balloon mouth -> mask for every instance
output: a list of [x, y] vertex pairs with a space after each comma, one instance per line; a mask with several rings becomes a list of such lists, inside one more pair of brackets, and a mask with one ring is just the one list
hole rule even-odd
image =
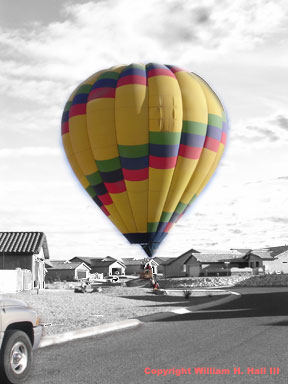
[[159, 246], [162, 239], [159, 238], [155, 239], [155, 233], [126, 233], [128, 234], [123, 234], [126, 238], [131, 244], [137, 244], [141, 246], [148, 257], [152, 258], [154, 254]]
[[152, 242], [154, 243], [148, 243], [140, 244], [142, 248], [147, 255], [148, 257], [153, 258], [154, 256], [154, 254], [157, 249], [159, 245], [159, 243]]

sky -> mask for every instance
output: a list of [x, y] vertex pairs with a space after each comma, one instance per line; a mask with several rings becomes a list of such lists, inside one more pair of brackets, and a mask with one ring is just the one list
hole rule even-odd
[[148, 0], [141, 2], [130, 0], [74, 1], [44, 0], [0, 0], [0, 231], [44, 231], [47, 237], [51, 259], [68, 259], [77, 256], [145, 257], [139, 246], [131, 246], [113, 226], [83, 190], [70, 169], [62, 147], [60, 125], [63, 108], [70, 94], [80, 82], [99, 70], [121, 64], [154, 62], [179, 66], [200, 75], [213, 87], [228, 111], [230, 128], [225, 154], [212, 180], [188, 212], [171, 231], [155, 256], [177, 256], [191, 248], [208, 250], [239, 248], [257, 248], [287, 244], [288, 206], [288, 114], [287, 110], [288, 58], [288, 5], [286, 1], [254, 0], [249, 1], [207, 0], [202, 1], [174, 0]]

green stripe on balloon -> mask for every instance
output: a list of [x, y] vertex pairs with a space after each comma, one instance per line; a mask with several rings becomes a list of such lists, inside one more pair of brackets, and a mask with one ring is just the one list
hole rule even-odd
[[96, 195], [96, 193], [92, 186], [90, 186], [86, 188], [86, 190], [93, 199]]
[[121, 157], [130, 158], [138, 158], [146, 156], [149, 154], [149, 144], [145, 144], [141, 145], [135, 145], [131, 146], [127, 145], [118, 145], [119, 154]]
[[162, 132], [150, 132], [149, 135], [149, 140], [151, 144], [170, 145], [172, 145], [179, 144], [181, 136], [181, 132], [166, 132], [160, 131]]
[[113, 79], [118, 80], [119, 76], [119, 73], [117, 72], [109, 71], [107, 72], [106, 72], [100, 75], [98, 79], [96, 80], [105, 79]]
[[112, 159], [106, 160], [96, 160], [96, 163], [98, 168], [100, 172], [109, 172], [117, 170], [121, 168], [121, 165], [119, 157], [117, 157]]
[[203, 123], [191, 121], [183, 121], [182, 132], [187, 133], [194, 134], [198, 135], [205, 136], [207, 131], [207, 125]]
[[222, 128], [222, 124], [223, 120], [222, 118], [218, 116], [213, 114], [209, 114], [208, 117], [208, 125], [217, 126], [215, 127]]
[[102, 179], [98, 171], [94, 173], [89, 175], [86, 175], [86, 177], [89, 182], [92, 186], [95, 185], [100, 184], [102, 181]]
[[170, 219], [173, 213], [174, 212], [164, 212], [163, 210], [160, 220], [160, 222], [169, 222]]
[[158, 224], [159, 224], [158, 222], [154, 222], [150, 223], [148, 221], [147, 226], [147, 232], [149, 233], [158, 231], [157, 230]]
[[77, 90], [77, 94], [88, 94], [90, 91], [92, 87], [92, 85], [90, 84], [83, 84], [85, 85], [81, 85]]
[[69, 111], [72, 105], [72, 101], [68, 101], [70, 102], [67, 102], [65, 106], [64, 111], [65, 112]]
[[188, 205], [181, 202], [179, 202], [176, 208], [175, 212], [179, 214], [180, 214], [184, 211], [187, 206]]

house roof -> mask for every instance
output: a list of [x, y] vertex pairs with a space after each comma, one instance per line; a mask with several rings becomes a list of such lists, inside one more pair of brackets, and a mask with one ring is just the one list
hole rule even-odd
[[[124, 264], [126, 265], [124, 266], [130, 265], [134, 265], [138, 266], [138, 265], [140, 266], [142, 264], [146, 264], [146, 262], [143, 258], [139, 259], [128, 258], [124, 258], [122, 259]], [[157, 261], [155, 259], [152, 259], [148, 261], [151, 262], [157, 265], [159, 265]]]
[[45, 266], [49, 268], [53, 268], [53, 265], [51, 261], [49, 260], [45, 260]]
[[75, 269], [81, 265], [83, 264], [87, 269], [91, 269], [89, 266], [82, 262], [66, 262], [62, 260], [62, 261], [57, 260], [51, 262], [53, 267], [48, 269], [55, 269], [68, 270]]
[[226, 262], [240, 261], [244, 261], [243, 257], [244, 255], [240, 253], [236, 254], [237, 253], [229, 253], [219, 254], [207, 253], [208, 254], [203, 253], [194, 254], [194, 252], [193, 255], [199, 262], [204, 263], [208, 263], [223, 262], [228, 261]]
[[76, 256], [72, 258], [68, 261], [74, 262], [72, 261], [76, 261], [76, 259], [82, 261], [88, 265], [91, 265], [92, 261], [90, 261], [97, 258], [86, 257], [84, 256]]
[[[273, 258], [287, 251], [288, 249], [288, 245], [283, 245], [285, 246], [269, 247], [265, 248], [262, 250], [270, 251]], [[253, 252], [254, 254], [254, 251]]]
[[200, 253], [197, 250], [191, 249], [188, 251], [176, 258], [172, 258], [171, 260], [168, 260], [161, 264], [168, 265], [170, 265], [175, 262], [178, 261], [182, 262], [184, 265], [189, 258], [195, 253], [196, 254]]
[[254, 251], [255, 250], [251, 251], [250, 255], [258, 256], [259, 258], [268, 260], [272, 260], [275, 258], [273, 257], [272, 256], [272, 252], [269, 250], [256, 250]]
[[49, 253], [48, 246], [45, 234], [42, 232], [0, 232], [0, 252], [7, 254], [5, 255], [13, 254], [24, 255], [39, 254], [42, 246], [45, 259], [49, 259]]
[[155, 257], [153, 260], [157, 262], [160, 265], [165, 265], [176, 259], [176, 257], [164, 257], [158, 258], [160, 257]]
[[97, 261], [93, 260], [92, 265], [93, 268], [98, 267], [108, 267], [113, 264], [116, 263], [118, 263], [124, 267], [125, 267], [125, 264], [122, 262], [118, 260], [114, 260], [116, 259], [112, 260], [99, 260]]

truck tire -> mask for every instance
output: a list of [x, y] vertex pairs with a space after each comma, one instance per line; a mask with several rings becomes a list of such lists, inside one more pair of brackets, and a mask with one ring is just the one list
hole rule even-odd
[[4, 384], [16, 384], [23, 383], [27, 378], [29, 376], [32, 363], [33, 356], [32, 345], [30, 340], [26, 333], [22, 331], [18, 330], [6, 330], [0, 353], [0, 382]]

